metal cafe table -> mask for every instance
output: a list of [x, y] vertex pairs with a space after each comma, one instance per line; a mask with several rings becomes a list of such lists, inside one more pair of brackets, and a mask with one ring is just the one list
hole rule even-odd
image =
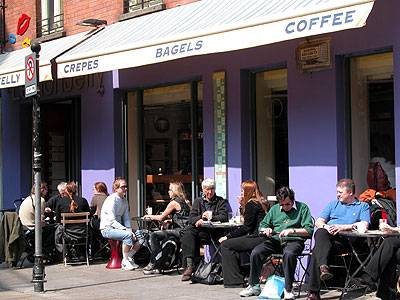
[[[211, 229], [224, 229], [228, 232], [234, 228], [243, 225], [243, 223], [227, 222], [221, 222], [219, 221], [215, 222], [207, 221], [203, 221], [203, 223], [201, 226], [201, 227]], [[211, 240], [212, 244], [217, 251], [218, 251], [220, 245], [218, 241], [211, 238]]]
[[[349, 290], [352, 281], [357, 275], [360, 271], [365, 269], [366, 265], [368, 264], [376, 250], [378, 249], [382, 242], [385, 237], [394, 236], [400, 236], [400, 233], [393, 233], [385, 232], [378, 230], [369, 230], [364, 233], [359, 232], [355, 230], [350, 231], [343, 231], [338, 234], [348, 239], [352, 254], [359, 264], [358, 268], [353, 272], [351, 272], [350, 267], [346, 269], [347, 273], [346, 280], [340, 298], [341, 299], [346, 291]], [[361, 239], [367, 239], [368, 244], [369, 248], [364, 258], [361, 254], [359, 249], [355, 246], [355, 241]]]

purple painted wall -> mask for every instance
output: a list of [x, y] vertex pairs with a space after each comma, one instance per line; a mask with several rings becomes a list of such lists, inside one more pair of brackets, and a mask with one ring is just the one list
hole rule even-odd
[[[213, 176], [213, 123], [211, 79], [212, 72], [222, 70], [227, 71], [228, 105], [227, 113], [228, 121], [228, 194], [232, 206], [236, 206], [235, 196], [240, 192], [240, 184], [249, 169], [249, 160], [242, 156], [247, 153], [249, 146], [244, 138], [248, 133], [247, 120], [243, 119], [240, 106], [249, 102], [242, 90], [247, 87], [240, 77], [242, 70], [256, 70], [267, 69], [286, 65], [288, 69], [288, 117], [290, 184], [294, 189], [298, 199], [311, 205], [314, 214], [318, 214], [326, 203], [336, 196], [335, 185], [343, 167], [342, 141], [344, 136], [340, 129], [341, 112], [337, 110], [338, 97], [343, 97], [338, 91], [337, 71], [340, 65], [336, 65], [335, 56], [357, 53], [367, 50], [375, 50], [393, 46], [398, 50], [399, 27], [396, 14], [400, 7], [399, 2], [394, 0], [377, 0], [365, 27], [326, 35], [332, 38], [332, 46], [334, 62], [331, 69], [310, 74], [304, 74], [298, 71], [295, 59], [295, 49], [302, 40], [296, 40], [239, 51], [189, 58], [156, 65], [142, 67], [131, 70], [120, 70], [120, 88], [135, 88], [182, 81], [201, 76], [204, 82], [204, 105], [205, 147], [204, 158], [205, 176]], [[399, 73], [398, 62], [399, 54], [395, 52], [395, 74]], [[399, 99], [399, 86], [395, 83], [395, 98]], [[400, 109], [396, 99], [395, 109], [398, 116]], [[396, 137], [396, 145], [400, 140], [398, 131]], [[395, 125], [400, 125], [398, 117]], [[398, 146], [396, 153], [400, 151]], [[271, 191], [265, 191], [268, 195]]]
[[82, 147], [81, 154], [82, 176], [82, 195], [90, 202], [93, 195], [93, 186], [95, 182], [102, 181], [106, 183], [110, 194], [112, 191], [112, 183], [115, 177], [114, 114], [112, 80], [112, 73], [104, 73], [103, 81], [104, 85], [104, 95], [100, 95], [95, 89], [86, 90], [81, 97], [81, 139]]
[[2, 162], [3, 189], [2, 208], [12, 208], [14, 199], [24, 196], [23, 191], [21, 189], [21, 180], [20, 149], [22, 148], [20, 144], [20, 114], [19, 103], [16, 101], [12, 101], [5, 96], [0, 100], [0, 104], [2, 106], [0, 119], [2, 123], [2, 156]]

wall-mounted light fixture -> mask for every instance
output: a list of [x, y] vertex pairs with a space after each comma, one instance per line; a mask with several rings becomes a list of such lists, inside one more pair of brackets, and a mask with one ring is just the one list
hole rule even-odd
[[98, 27], [107, 25], [107, 21], [106, 20], [92, 19], [87, 19], [80, 21], [76, 24], [82, 26]]

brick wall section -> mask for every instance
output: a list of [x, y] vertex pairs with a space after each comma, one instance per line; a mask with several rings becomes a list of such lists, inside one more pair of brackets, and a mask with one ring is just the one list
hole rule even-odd
[[[124, 0], [110, 0], [106, 1], [102, 0], [63, 0], [64, 18], [64, 30], [68, 36], [69, 35], [88, 30], [88, 27], [76, 25], [79, 21], [90, 18], [107, 20], [108, 24], [111, 24], [117, 21], [119, 16], [123, 13], [123, 6]], [[32, 39], [36, 38], [36, 24], [37, 14], [36, 7], [40, 8], [40, 0], [6, 0], [6, 38], [11, 33], [16, 34], [18, 20], [22, 13], [28, 14], [31, 18], [30, 26], [27, 32], [22, 36], [17, 36], [17, 42], [13, 45], [7, 44], [6, 52], [22, 48], [21, 44], [25, 37]], [[167, 8], [175, 8], [176, 6], [188, 4], [194, 2], [201, 1], [199, 0], [163, 0]]]
[[188, 4], [194, 2], [201, 1], [199, 0], [164, 0], [164, 4], [165, 3], [167, 8], [173, 8], [177, 6], [182, 5]]
[[[27, 37], [31, 39], [36, 38], [36, 0], [5, 0], [6, 8], [6, 17], [5, 24], [6, 38], [8, 38], [9, 34], [12, 33], [16, 35], [17, 39], [16, 44], [12, 45], [7, 43], [6, 47], [6, 51], [9, 51], [22, 48], [21, 44], [23, 40]], [[23, 13], [24, 13], [31, 17], [30, 25], [27, 31], [23, 36], [19, 36], [16, 34], [17, 28], [18, 20]]]
[[111, 24], [117, 21], [118, 17], [123, 13], [123, 0], [111, 0], [107, 1], [101, 0], [64, 0], [64, 29], [68, 36], [69, 35], [88, 30], [88, 27], [76, 25], [76, 23], [85, 19], [102, 19], [107, 20], [108, 24]]

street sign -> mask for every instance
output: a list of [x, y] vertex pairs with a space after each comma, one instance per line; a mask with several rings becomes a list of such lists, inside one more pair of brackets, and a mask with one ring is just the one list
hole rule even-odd
[[33, 96], [37, 94], [37, 88], [36, 59], [37, 54], [34, 52], [25, 57], [25, 97], [27, 98]]

